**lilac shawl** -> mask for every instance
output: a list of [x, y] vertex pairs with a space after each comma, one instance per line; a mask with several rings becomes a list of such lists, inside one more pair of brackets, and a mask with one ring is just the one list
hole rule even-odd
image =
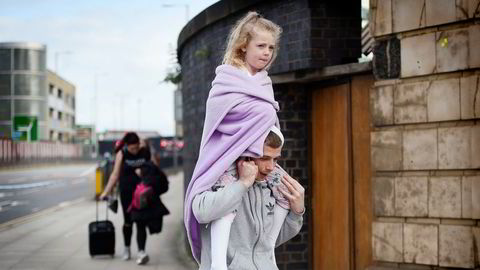
[[259, 157], [263, 156], [263, 145], [269, 130], [273, 125], [278, 125], [278, 119], [276, 113], [279, 109], [278, 104], [274, 99], [272, 83], [266, 71], [257, 72], [253, 77], [244, 71], [229, 65], [222, 65], [216, 68], [216, 76], [213, 82], [206, 105], [206, 114], [199, 155], [193, 174], [185, 195], [184, 221], [193, 255], [198, 262], [200, 260], [201, 244], [199, 224], [192, 212], [192, 201], [196, 195], [211, 188], [218, 179], [237, 158], [241, 156]]

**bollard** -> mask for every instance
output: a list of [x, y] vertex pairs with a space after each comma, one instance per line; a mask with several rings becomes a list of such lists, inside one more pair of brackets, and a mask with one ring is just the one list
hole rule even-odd
[[104, 175], [102, 167], [98, 166], [96, 169], [95, 176], [95, 188], [96, 186], [95, 193], [96, 197], [98, 198], [103, 191], [104, 189]]

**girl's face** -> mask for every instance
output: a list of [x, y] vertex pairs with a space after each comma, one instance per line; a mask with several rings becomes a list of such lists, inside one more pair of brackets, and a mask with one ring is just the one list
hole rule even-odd
[[257, 30], [255, 35], [250, 41], [244, 49], [245, 57], [246, 67], [252, 75], [265, 68], [269, 63], [272, 58], [275, 47], [275, 40], [273, 34], [264, 30]]

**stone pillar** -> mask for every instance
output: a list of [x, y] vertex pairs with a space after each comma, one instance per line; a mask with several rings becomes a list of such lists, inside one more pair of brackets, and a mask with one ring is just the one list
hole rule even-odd
[[411, 269], [412, 265], [424, 265], [420, 269], [432, 269], [436, 267], [473, 268], [479, 266], [480, 194], [480, 0], [371, 0], [371, 29], [376, 41], [373, 64], [376, 83], [370, 94], [371, 100], [372, 126], [371, 134], [375, 220], [373, 224], [373, 253], [376, 264], [383, 269]]

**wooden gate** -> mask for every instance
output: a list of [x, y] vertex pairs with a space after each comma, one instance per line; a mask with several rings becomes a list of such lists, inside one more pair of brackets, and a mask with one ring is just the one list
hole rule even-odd
[[371, 242], [372, 198], [370, 172], [370, 131], [369, 108], [369, 90], [373, 83], [372, 75], [356, 76], [346, 83], [315, 89], [312, 94], [312, 168], [313, 264], [315, 270], [364, 270], [371, 262]]

